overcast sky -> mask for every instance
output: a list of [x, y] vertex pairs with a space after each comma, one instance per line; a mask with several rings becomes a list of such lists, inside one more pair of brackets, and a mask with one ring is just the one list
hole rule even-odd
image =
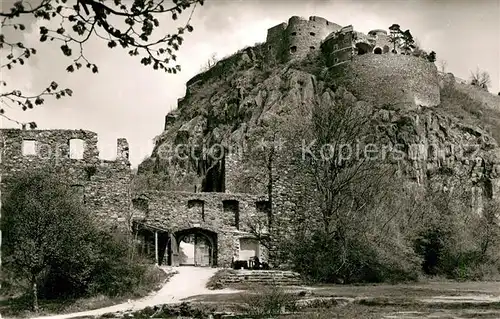
[[[111, 50], [102, 41], [87, 42], [86, 55], [101, 68], [97, 75], [84, 70], [74, 73], [64, 72], [70, 61], [60, 53], [59, 44], [36, 44], [40, 52], [28, 67], [2, 74], [3, 79], [9, 81], [9, 85], [35, 92], [55, 79], [61, 86], [73, 88], [74, 94], [72, 98], [59, 100], [49, 99], [43, 107], [26, 112], [19, 112], [14, 109], [7, 109], [8, 115], [22, 121], [36, 121], [40, 129], [60, 128], [93, 130], [99, 134], [99, 146], [102, 158], [113, 159], [116, 155], [116, 137], [126, 137], [130, 144], [130, 158], [134, 167], [152, 152], [152, 139], [162, 132], [165, 115], [176, 106], [176, 100], [185, 94], [185, 82], [198, 73], [201, 67], [214, 52], [219, 57], [224, 57], [247, 45], [265, 41], [267, 29], [295, 15], [307, 17], [313, 15], [321, 16], [340, 25], [352, 24], [357, 31], [366, 32], [373, 29], [387, 29], [392, 23], [399, 23], [403, 29], [410, 29], [423, 49], [436, 51], [438, 60], [447, 61], [446, 71], [465, 79], [477, 68], [488, 71], [492, 81], [491, 91], [497, 93], [500, 89], [500, 0], [449, 0], [421, 1], [394, 0], [378, 1], [374, 0], [338, 1], [318, 0], [314, 1], [298, 0], [206, 0], [206, 4], [195, 11], [192, 23], [195, 29], [193, 33], [186, 36], [178, 58], [183, 72], [174, 76], [142, 66], [139, 61], [118, 48]], [[27, 43], [36, 43], [38, 27], [35, 23], [24, 36]], [[15, 127], [15, 124], [0, 117], [1, 127]], [[161, 25], [165, 33], [171, 32], [173, 25], [169, 23]], [[189, 15], [183, 14], [179, 21], [185, 21]]]

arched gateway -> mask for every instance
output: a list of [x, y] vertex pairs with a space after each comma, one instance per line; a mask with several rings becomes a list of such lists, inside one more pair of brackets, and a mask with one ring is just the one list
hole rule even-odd
[[172, 237], [176, 240], [171, 240], [171, 243], [167, 250], [167, 258], [169, 265], [178, 266], [186, 265], [206, 267], [212, 267], [217, 266], [217, 234], [209, 230], [198, 228], [191, 228], [176, 232]]

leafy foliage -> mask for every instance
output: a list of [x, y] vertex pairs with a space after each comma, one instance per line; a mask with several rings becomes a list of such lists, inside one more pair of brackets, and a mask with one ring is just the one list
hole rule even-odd
[[78, 255], [91, 248], [84, 244], [88, 242], [90, 219], [76, 202], [70, 191], [55, 178], [46, 173], [28, 173], [17, 178], [3, 207], [2, 229], [4, 230], [4, 241], [5, 265], [15, 271], [17, 275], [26, 278], [31, 283], [33, 290], [33, 308], [37, 310], [37, 289], [36, 285], [44, 273], [48, 271], [53, 263], [59, 261], [64, 261], [71, 264], [79, 260]]
[[16, 276], [29, 282], [34, 310], [38, 308], [38, 296], [48, 299], [53, 298], [74, 298], [82, 296], [101, 294], [112, 296], [127, 294], [149, 283], [147, 268], [141, 260], [131, 253], [132, 248], [126, 235], [113, 234], [97, 227], [88, 211], [81, 207], [77, 199], [67, 186], [62, 183], [63, 179], [49, 170], [38, 172], [29, 172], [14, 177], [9, 183], [9, 193], [3, 206], [2, 225], [4, 232], [4, 253], [5, 267]]
[[402, 46], [403, 51], [407, 54], [415, 47], [415, 41], [409, 29], [408, 29], [403, 32], [401, 32], [401, 36]]
[[[187, 9], [192, 8], [191, 15], [198, 4], [203, 5], [205, 0], [174, 0], [170, 1], [160, 0], [107, 1], [93, 0], [40, 0], [34, 1], [18, 0], [9, 11], [0, 12], [2, 32], [0, 35], [0, 46], [6, 62], [0, 66], [4, 71], [25, 65], [26, 61], [38, 53], [35, 47], [27, 47], [24, 43], [11, 41], [8, 37], [6, 29], [23, 32], [27, 27], [17, 19], [23, 16], [28, 16], [46, 24], [39, 27], [40, 42], [55, 41], [60, 43], [60, 49], [62, 54], [73, 59], [72, 63], [65, 68], [69, 72], [74, 72], [84, 67], [97, 74], [99, 70], [97, 65], [87, 59], [84, 53], [85, 44], [92, 38], [104, 40], [110, 49], [118, 47], [127, 50], [130, 56], [140, 58], [140, 63], [153, 69], [175, 74], [182, 69], [175, 62], [177, 58], [176, 52], [183, 43], [185, 33], [194, 31], [190, 23], [191, 18], [174, 32], [157, 36], [153, 32], [159, 30], [161, 18], [170, 16], [175, 21]], [[15, 89], [0, 94], [1, 107], [0, 114], [7, 118], [4, 106], [16, 106], [26, 110], [43, 104], [47, 95], [59, 98], [72, 95], [72, 90], [67, 88], [62, 89], [53, 80], [41, 93], [30, 95]], [[0, 85], [7, 86], [6, 81], [1, 81]], [[36, 124], [30, 122], [30, 127], [35, 128]]]

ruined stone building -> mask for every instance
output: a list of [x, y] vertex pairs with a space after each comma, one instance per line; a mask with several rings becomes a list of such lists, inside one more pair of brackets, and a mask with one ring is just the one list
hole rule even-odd
[[[48, 164], [58, 167], [66, 174], [68, 186], [75, 188], [87, 206], [110, 225], [134, 230], [141, 249], [159, 264], [230, 267], [237, 260], [250, 260], [253, 256], [272, 264], [269, 251], [255, 235], [272, 233], [271, 219], [275, 216], [287, 216], [296, 209], [294, 200], [301, 194], [301, 183], [290, 184], [289, 180], [296, 174], [292, 167], [272, 168], [268, 174], [266, 161], [252, 166], [245, 154], [223, 154], [215, 159], [203, 157], [202, 146], [227, 148], [243, 144], [246, 138], [260, 135], [272, 116], [284, 116], [292, 110], [331, 101], [335, 93], [316, 74], [293, 67], [280, 67], [313, 56], [322, 58], [328, 70], [347, 63], [355, 76], [346, 85], [359, 102], [375, 106], [374, 120], [380, 121], [380, 128], [387, 131], [388, 144], [395, 140], [406, 144], [431, 142], [443, 146], [477, 142], [481, 147], [478, 162], [459, 162], [446, 152], [441, 159], [414, 159], [410, 155], [400, 168], [411, 179], [422, 185], [449, 163], [462, 172], [474, 171], [476, 196], [498, 197], [500, 193], [500, 158], [493, 155], [499, 147], [485, 132], [433, 112], [441, 104], [441, 90], [447, 85], [462, 85], [440, 77], [434, 64], [422, 58], [394, 53], [386, 30], [374, 30], [365, 35], [348, 26], [343, 27], [320, 17], [291, 17], [288, 22], [268, 29], [266, 42], [241, 51], [219, 62], [210, 69], [187, 81], [185, 96], [178, 100], [177, 108], [166, 116], [163, 131], [155, 140], [155, 147], [150, 157], [139, 166], [137, 174], [167, 181], [159, 187], [131, 195], [129, 185], [132, 177], [128, 160], [128, 145], [124, 139], [118, 139], [116, 161], [99, 160], [96, 133], [80, 130], [0, 130], [1, 162], [0, 171], [3, 177], [28, 168], [35, 168]], [[180, 243], [190, 244], [193, 250], [187, 259]], [[167, 153], [176, 148], [182, 152], [174, 159]], [[272, 61], [278, 66], [273, 71], [262, 67]], [[406, 129], [405, 135], [399, 136], [394, 127]]]
[[2, 161], [0, 167], [3, 194], [8, 190], [7, 179], [22, 171], [44, 169], [48, 167], [57, 171], [65, 178], [62, 182], [74, 189], [76, 195], [80, 197], [82, 202], [100, 219], [110, 227], [126, 229], [127, 220], [130, 219], [129, 209], [131, 200], [129, 189], [131, 178], [131, 173], [129, 159], [129, 147], [127, 141], [121, 138], [117, 140], [117, 153], [116, 160], [110, 161], [100, 159], [97, 147], [97, 133], [83, 130], [38, 130], [0, 129], [0, 148]]

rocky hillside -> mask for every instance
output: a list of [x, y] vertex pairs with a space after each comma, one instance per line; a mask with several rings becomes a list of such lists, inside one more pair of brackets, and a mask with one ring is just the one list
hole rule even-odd
[[[313, 105], [332, 100], [339, 85], [344, 86], [358, 103], [364, 103], [371, 109], [374, 128], [383, 144], [395, 148], [400, 147], [406, 158], [400, 168], [411, 180], [423, 185], [430, 181], [437, 181], [445, 187], [449, 176], [459, 176], [471, 183], [472, 205], [479, 207], [483, 197], [500, 197], [500, 97], [492, 95], [485, 98], [485, 92], [474, 94], [476, 88], [456, 82], [452, 74], [439, 75], [433, 63], [419, 57], [389, 54], [378, 55], [370, 54], [354, 56], [352, 62], [341, 68], [327, 68], [322, 54], [309, 54], [306, 58], [282, 63], [266, 59], [264, 44], [242, 50], [189, 81], [185, 97], [179, 100], [178, 108], [166, 116], [165, 130], [156, 138], [156, 145], [150, 157], [139, 166], [138, 174], [148, 180], [144, 187], [166, 190], [243, 192], [265, 193], [265, 166], [256, 159], [251, 166], [239, 162], [248, 160], [241, 158], [237, 160], [221, 154], [218, 146], [212, 148], [212, 156], [201, 156], [203, 146], [209, 148], [214, 145], [240, 145], [276, 130], [276, 119], [287, 119], [287, 126], [310, 120], [305, 116], [299, 117], [295, 114], [309, 114]], [[184, 161], [171, 154], [176, 148], [179, 154], [196, 154]]]

